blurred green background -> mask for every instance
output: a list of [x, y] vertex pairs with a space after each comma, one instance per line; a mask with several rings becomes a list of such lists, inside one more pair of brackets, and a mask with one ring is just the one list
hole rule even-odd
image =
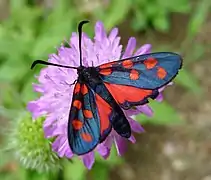
[[[0, 180], [84, 180], [88, 179], [93, 180], [136, 180], [140, 179], [147, 180], [211, 180], [211, 175], [211, 80], [211, 63], [210, 59], [211, 53], [211, 0], [178, 0], [174, 1], [162, 0], [36, 0], [0, 0], [0, 130]], [[144, 134], [136, 135], [138, 141], [135, 145], [128, 143], [128, 150], [124, 157], [117, 157], [115, 150], [107, 161], [98, 158], [91, 172], [85, 169], [80, 161], [69, 162], [61, 159], [63, 169], [54, 172], [40, 173], [22, 167], [13, 155], [16, 150], [7, 151], [7, 137], [10, 133], [10, 127], [17, 119], [17, 115], [24, 110], [27, 102], [36, 98], [37, 94], [33, 93], [31, 83], [35, 82], [34, 75], [39, 73], [39, 67], [34, 71], [29, 70], [33, 59], [47, 59], [48, 54], [55, 52], [55, 47], [61, 44], [64, 39], [68, 39], [72, 32], [76, 31], [78, 21], [88, 19], [92, 22], [83, 29], [92, 37], [95, 21], [102, 20], [108, 32], [114, 26], [120, 27], [121, 43], [125, 46], [130, 36], [136, 36], [139, 45], [149, 43], [153, 45], [153, 51], [172, 51], [180, 53], [184, 58], [184, 66], [175, 81], [175, 85], [167, 88], [164, 94], [165, 101], [161, 103], [151, 102], [150, 104], [154, 110], [155, 114], [151, 119], [141, 115], [136, 118], [141, 122], [146, 130]]]

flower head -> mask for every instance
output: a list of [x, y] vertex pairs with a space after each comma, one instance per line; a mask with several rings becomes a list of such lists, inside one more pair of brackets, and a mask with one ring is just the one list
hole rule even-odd
[[[56, 137], [52, 145], [53, 150], [61, 157], [71, 158], [73, 154], [68, 144], [66, 128], [67, 130], [68, 116], [74, 87], [69, 85], [77, 78], [77, 72], [73, 69], [57, 68], [49, 66], [43, 69], [42, 69], [38, 78], [39, 84], [34, 84], [34, 91], [41, 93], [41, 97], [34, 101], [29, 102], [28, 106], [28, 110], [32, 112], [34, 118], [45, 115], [46, 118], [43, 126], [46, 138]], [[149, 43], [142, 46], [135, 51], [136, 45], [136, 39], [132, 37], [129, 40], [123, 55], [121, 54], [122, 50], [122, 45], [120, 45], [120, 39], [117, 28], [112, 29], [108, 36], [101, 21], [95, 24], [95, 36], [93, 41], [84, 33], [82, 35], [82, 46], [83, 66], [90, 66], [92, 65], [97, 66], [104, 63], [120, 59], [121, 55], [124, 58], [135, 55], [139, 55], [149, 53], [151, 49], [151, 45]], [[62, 45], [58, 49], [58, 53], [50, 55], [48, 61], [54, 63], [79, 67], [79, 60], [78, 35], [74, 32], [69, 41], [70, 49]], [[103, 157], [107, 158], [109, 155], [112, 143], [114, 142], [116, 146], [118, 154], [120, 155], [124, 152], [126, 147], [124, 138], [120, 137], [113, 129], [112, 131], [105, 141], [97, 146], [95, 150]], [[147, 104], [142, 106], [139, 106], [132, 110], [125, 111], [125, 113], [131, 126], [132, 131], [140, 133], [144, 131], [140, 124], [130, 117], [139, 113], [143, 113], [149, 116], [153, 113], [151, 109]], [[86, 167], [90, 169], [94, 162], [94, 151], [79, 157], [83, 160]], [[128, 139], [133, 143], [136, 141], [133, 135]], [[163, 98], [159, 95], [159, 99]]]
[[9, 136], [9, 142], [7, 148], [15, 151], [15, 156], [20, 162], [24, 167], [37, 170], [39, 172], [45, 172], [57, 170], [62, 167], [59, 158], [56, 153], [51, 150], [51, 141], [48, 139], [44, 138], [44, 134], [43, 129], [42, 127], [44, 118], [39, 118], [35, 120], [37, 121], [32, 121], [31, 117], [28, 113], [23, 116], [24, 117], [21, 116], [16, 122], [11, 130], [11, 132]]

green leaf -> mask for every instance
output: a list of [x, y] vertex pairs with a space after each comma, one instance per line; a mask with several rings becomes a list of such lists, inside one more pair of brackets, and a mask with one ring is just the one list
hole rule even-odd
[[167, 32], [169, 30], [170, 26], [169, 18], [167, 14], [165, 13], [161, 13], [157, 15], [152, 21], [152, 22], [154, 26], [158, 31]]
[[[0, 46], [0, 55], [1, 55], [6, 58], [3, 60], [5, 61], [5, 59], [10, 59], [12, 61], [14, 61], [19, 60], [17, 61], [21, 60], [16, 58], [18, 57], [19, 59], [22, 54], [23, 48], [22, 49], [23, 45], [22, 40], [18, 45], [18, 41], [15, 40], [10, 38], [3, 37], [2, 39], [1, 37]], [[6, 29], [5, 30], [6, 32]]]
[[[9, 60], [4, 63], [0, 66], [0, 81], [9, 82], [14, 82], [22, 78], [28, 70], [28, 68], [26, 64], [18, 59], [17, 59], [13, 61]], [[20, 57], [15, 57], [18, 58], [22, 58]]]
[[41, 19], [40, 18], [42, 15], [42, 11], [40, 6], [28, 7], [30, 6], [24, 6], [20, 8], [22, 9], [21, 10], [17, 9], [12, 12], [9, 20], [4, 22], [4, 25], [14, 33], [21, 34], [28, 36], [26, 33], [30, 32], [30, 34], [35, 34], [36, 31], [38, 27], [37, 26]]
[[58, 25], [58, 23], [53, 25], [50, 27], [48, 32], [43, 32], [43, 34], [38, 37], [38, 38], [31, 53], [31, 57], [34, 58], [36, 58], [45, 55], [52, 50], [62, 42], [65, 38], [68, 39], [67, 36], [69, 37], [71, 34], [73, 24], [69, 21], [71, 20], [65, 20], [64, 17]]
[[25, 176], [26, 180], [28, 179], [33, 180], [48, 180], [48, 173], [38, 173], [37, 171], [33, 170], [25, 169], [25, 173], [23, 168], [23, 175]]
[[[22, 108], [22, 101], [19, 94], [15, 88], [16, 87], [10, 84], [1, 84], [1, 88], [2, 88], [0, 92], [0, 98], [1, 102], [6, 108], [17, 109]], [[9, 111], [8, 112], [9, 114]]]
[[46, 53], [53, 51], [53, 49], [55, 53], [55, 49], [56, 45], [58, 45], [62, 40], [62, 35], [58, 36], [54, 35], [55, 36], [44, 36], [39, 38], [36, 42], [36, 44], [35, 44], [33, 49], [30, 55], [33, 59], [39, 58], [44, 56], [48, 54]]
[[[203, 60], [203, 57], [206, 51], [207, 48], [208, 50], [208, 47], [205, 47], [204, 44], [194, 43], [196, 44], [192, 45], [191, 50], [191, 52], [187, 52], [187, 55], [185, 56], [186, 62], [186, 64], [191, 63], [198, 61]], [[192, 41], [191, 42], [192, 44]]]
[[66, 4], [68, 1], [61, 0], [63, 1], [55, 1], [55, 3], [53, 9], [47, 15], [43, 23], [40, 23], [40, 28], [41, 36], [46, 36], [51, 37], [54, 35], [58, 35], [56, 36], [63, 34], [63, 35], [68, 33], [68, 35], [71, 35], [72, 31], [72, 30], [76, 31], [76, 26], [78, 22], [76, 19], [78, 16], [79, 15], [75, 8], [73, 8], [70, 6], [66, 5]]
[[154, 18], [157, 18], [157, 15], [160, 14], [160, 13], [165, 11], [165, 9], [163, 9], [163, 6], [161, 6], [158, 8], [157, 4], [153, 2], [148, 1], [147, 5], [144, 7], [144, 11], [149, 21], [150, 20]]
[[[17, 116], [21, 113], [20, 109], [11, 109], [5, 108], [2, 104], [0, 107], [0, 116], [4, 117], [10, 120], [13, 120], [14, 118], [15, 117], [19, 117]], [[4, 132], [2, 131], [5, 130], [4, 127], [0, 127], [0, 131], [1, 133], [0, 134]]]
[[11, 153], [9, 156], [9, 153], [4, 151], [4, 146], [3, 148], [1, 144], [0, 148], [1, 146], [0, 150], [1, 148], [0, 153], [0, 160], [1, 158], [0, 163], [0, 169], [10, 161], [11, 161], [10, 157], [11, 159]]
[[87, 170], [82, 162], [83, 161], [81, 161], [77, 158], [71, 160], [73, 160], [73, 162], [68, 161], [64, 161], [64, 171], [63, 169], [64, 175], [64, 180], [85, 180], [85, 175], [86, 177]]
[[186, 88], [192, 92], [196, 93], [197, 94], [201, 93], [202, 91], [198, 82], [196, 79], [196, 77], [190, 72], [183, 68], [184, 69], [181, 69], [176, 79], [175, 78], [175, 82]]
[[27, 0], [18, 0], [20, 1], [14, 0], [10, 0], [10, 4], [9, 8], [10, 6], [10, 11], [13, 11], [11, 12], [19, 10], [21, 13], [21, 9], [22, 11], [24, 9], [26, 4], [27, 4]]
[[91, 175], [91, 179], [94, 180], [100, 180], [98, 179], [102, 180], [106, 180], [109, 179], [109, 166], [106, 165], [102, 163], [98, 162], [96, 162], [90, 173]]
[[114, 1], [110, 1], [110, 5], [108, 11], [106, 11], [103, 19], [105, 27], [108, 29], [110, 29], [114, 27], [112, 26], [119, 24], [126, 16], [129, 12], [131, 5], [131, 1], [127, 0], [112, 0]]
[[[23, 172], [22, 168], [21, 168], [16, 165], [18, 164], [14, 164], [14, 166], [17, 166], [17, 167], [14, 168], [18, 168], [14, 170], [10, 170], [5, 172], [0, 173], [0, 179], [5, 180], [13, 180], [11, 179], [20, 180], [28, 180], [26, 177], [25, 173], [21, 173]], [[16, 162], [12, 162], [10, 163], [15, 163]], [[26, 171], [25, 169], [24, 171]], [[11, 159], [11, 156], [10, 157]]]
[[190, 10], [190, 4], [188, 0], [179, 0], [175, 1], [163, 0], [158, 0], [159, 6], [161, 6], [165, 8], [165, 10], [166, 8], [168, 12], [179, 12], [188, 13]]
[[133, 19], [132, 20], [132, 24], [131, 24], [133, 29], [136, 31], [142, 30], [146, 29], [148, 24], [147, 25], [148, 21], [147, 23], [147, 17], [145, 13], [141, 11], [139, 11], [137, 10]]
[[188, 35], [191, 37], [193, 37], [201, 30], [202, 26], [205, 22], [209, 13], [210, 13], [211, 5], [211, 1], [209, 0], [201, 0], [203, 1], [199, 1], [197, 6], [195, 7], [197, 7], [194, 13], [192, 13], [193, 15], [191, 18], [190, 22], [188, 26]]
[[[62, 0], [58, 1], [54, 1], [53, 11], [52, 14], [54, 14], [55, 19], [57, 17], [61, 19], [63, 17], [64, 19], [64, 15], [69, 11], [73, 11], [71, 10], [75, 9], [70, 6], [71, 5], [69, 0]], [[71, 14], [73, 15], [67, 18], [71, 18], [71, 20], [73, 16], [74, 17], [74, 14]]]
[[144, 116], [146, 115], [141, 114], [137, 116], [136, 117], [137, 120], [142, 123], [149, 123], [161, 125], [166, 124], [177, 124], [183, 122], [179, 115], [178, 114], [173, 107], [170, 106], [167, 102], [163, 101], [164, 102], [151, 101], [149, 105], [153, 110], [154, 114], [152, 118]]

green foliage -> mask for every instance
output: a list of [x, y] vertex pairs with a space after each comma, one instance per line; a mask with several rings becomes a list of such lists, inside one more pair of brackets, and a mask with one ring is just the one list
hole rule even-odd
[[211, 8], [211, 1], [207, 0], [203, 0], [198, 2], [195, 11], [192, 16], [191, 20], [188, 27], [188, 34], [189, 38], [192, 38], [197, 35], [197, 33], [201, 30], [203, 30], [202, 27], [206, 20], [206, 19], [208, 16], [210, 12]]
[[193, 74], [185, 69], [182, 69], [179, 74], [177, 80], [176, 78], [175, 82], [183, 86], [189, 90], [197, 94], [200, 93], [201, 93], [201, 89], [198, 82], [197, 81]]
[[148, 123], [160, 125], [165, 124], [176, 124], [183, 123], [183, 121], [179, 116], [173, 107], [171, 107], [168, 103], [164, 102], [160, 102], [162, 103], [156, 101], [152, 101], [151, 103], [150, 101], [150, 106], [151, 106], [154, 112], [153, 117], [150, 118], [145, 116], [146, 115], [141, 114], [137, 116], [137, 120], [142, 123]]
[[64, 180], [85, 180], [86, 175], [87, 171], [87, 170], [84, 166], [82, 162], [75, 158], [74, 160], [73, 158], [73, 162], [71, 162], [64, 160], [63, 166], [64, 168], [64, 172], [62, 173], [64, 173], [63, 177], [64, 175]]
[[90, 175], [92, 180], [98, 180], [99, 178], [99, 176], [101, 180], [107, 180], [109, 177], [109, 168], [104, 164], [99, 162], [98, 161], [94, 167], [93, 166], [93, 171], [91, 171]]
[[101, 19], [104, 21], [106, 27], [109, 29], [115, 25], [121, 23], [125, 19], [127, 19], [128, 15], [131, 14], [130, 23], [131, 21], [131, 26], [135, 31], [146, 30], [151, 27], [159, 31], [166, 32], [168, 31], [171, 25], [170, 22], [170, 15], [175, 12], [180, 13], [187, 14], [190, 12], [191, 8], [190, 4], [191, 0], [179, 0], [175, 1], [161, 0], [136, 0], [132, 1], [122, 0], [111, 0], [108, 7], [102, 6], [93, 10], [95, 10], [94, 14], [90, 14], [91, 17]]
[[[71, 32], [75, 32], [78, 21], [82, 19], [90, 19], [93, 23], [97, 20], [102, 20], [108, 30], [115, 26], [117, 26], [124, 22], [128, 23], [134, 31], [149, 30], [153, 28], [159, 31], [168, 32], [171, 25], [170, 16], [172, 12], [177, 12], [191, 15], [187, 30], [187, 36], [176, 51], [186, 55], [184, 57], [185, 65], [201, 59], [206, 49], [202, 44], [192, 43], [193, 40], [197, 35], [206, 19], [211, 8], [210, 0], [206, 0], [198, 1], [194, 9], [191, 5], [192, 0], [179, 0], [175, 1], [161, 0], [137, 0], [133, 1], [125, 0], [110, 0], [107, 5], [103, 0], [98, 6], [90, 6], [91, 10], [87, 11], [84, 4], [79, 3], [83, 0], [73, 3], [69, 0], [51, 1], [55, 3], [52, 7], [38, 6], [34, 0], [11, 0], [9, 5], [10, 17], [1, 22], [0, 29], [0, 115], [4, 116], [15, 121], [18, 114], [24, 110], [27, 102], [36, 98], [37, 94], [32, 92], [32, 84], [35, 80], [34, 75], [40, 71], [39, 67], [32, 71], [30, 70], [30, 66], [33, 60], [38, 59], [47, 59], [48, 54], [56, 52], [55, 47], [58, 47], [64, 39], [68, 39], [71, 35]], [[0, 151], [0, 179], [11, 180], [11, 179], [24, 180], [32, 179], [35, 180], [59, 180], [61, 175], [63, 180], [85, 180], [88, 173], [93, 180], [101, 178], [103, 180], [108, 179], [108, 173], [110, 169], [117, 165], [124, 163], [123, 159], [118, 157], [114, 146], [111, 151], [111, 155], [106, 161], [96, 154], [96, 163], [90, 173], [76, 157], [72, 162], [65, 160], [59, 160], [64, 169], [54, 173], [38, 173], [34, 171], [21, 168], [16, 161], [17, 170], [10, 172], [1, 172], [1, 170], [7, 163], [11, 162], [12, 157], [11, 152]], [[137, 115], [137, 120], [143, 123], [151, 123], [161, 125], [180, 123], [183, 121], [173, 107], [166, 102], [160, 103], [153, 101], [149, 103], [155, 113], [152, 119], [142, 115]], [[198, 81], [190, 71], [184, 66], [175, 81], [175, 83], [183, 87], [188, 91], [198, 94], [202, 92]], [[167, 46], [159, 45], [159, 50], [168, 50], [174, 51], [172, 44], [167, 44]], [[85, 30], [89, 35], [93, 35], [93, 25], [85, 26]], [[88, 5], [96, 1], [89, 0]]]
[[[48, 54], [55, 51], [54, 47], [59, 45], [61, 41], [70, 36], [70, 32], [75, 31], [77, 22], [84, 14], [77, 14], [77, 7], [71, 6], [66, 0], [58, 1], [52, 9], [46, 9], [41, 6], [31, 6], [27, 5], [27, 1], [21, 0], [20, 4], [13, 0], [12, 0], [10, 6], [11, 15], [9, 19], [1, 23], [0, 30], [0, 60], [1, 64], [0, 69], [0, 80], [6, 88], [3, 88], [0, 94], [3, 99], [3, 105], [7, 107], [18, 107], [25, 104], [28, 101], [34, 99], [35, 95], [31, 93], [32, 88], [30, 85], [34, 80], [33, 76], [34, 72], [29, 70], [29, 66], [34, 59], [40, 58], [46, 58]], [[187, 12], [189, 8], [188, 0], [183, 0], [171, 2], [165, 0], [141, 1], [137, 0], [132, 3], [126, 0], [115, 0], [107, 7], [101, 7], [95, 11], [93, 13], [91, 18], [98, 18], [103, 20], [108, 29], [122, 22], [128, 15], [132, 7], [135, 14], [132, 16], [133, 26], [137, 26], [135, 29], [147, 28], [150, 20], [152, 18], [153, 23], [158, 25], [157, 29], [167, 29], [168, 23], [166, 16], [170, 11], [181, 12]], [[207, 14], [209, 7], [204, 5], [206, 0], [203, 1], [205, 2], [196, 9], [197, 15], [193, 17], [189, 25], [189, 30], [192, 35], [202, 25], [200, 24]], [[14, 98], [14, 93], [21, 97], [14, 103], [12, 102]], [[35, 75], [40, 69], [36, 68]]]
[[126, 16], [127, 16], [131, 6], [132, 6], [132, 1], [124, 0], [113, 0], [115, 1], [111, 1], [111, 5], [110, 6], [107, 10], [103, 15], [102, 19], [105, 25], [108, 29], [110, 29], [115, 26], [114, 25], [118, 24], [123, 21]]
[[176, 12], [182, 13], [186, 13], [190, 12], [190, 4], [189, 6], [190, 1], [188, 0], [179, 0], [175, 1], [161, 0], [135, 0], [132, 6], [132, 11], [134, 15], [132, 21], [132, 27], [136, 30], [146, 30], [151, 26], [157, 30], [160, 31], [166, 32], [169, 30], [170, 26], [170, 17], [171, 13]]

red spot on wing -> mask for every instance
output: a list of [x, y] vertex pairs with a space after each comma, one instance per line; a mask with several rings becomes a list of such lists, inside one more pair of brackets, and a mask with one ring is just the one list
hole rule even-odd
[[165, 69], [161, 67], [158, 67], [157, 72], [157, 74], [158, 78], [163, 79], [166, 77], [167, 73]]
[[105, 75], [106, 76], [111, 74], [112, 72], [111, 68], [106, 68], [108, 69], [104, 69], [100, 70], [100, 74]]
[[152, 90], [141, 89], [130, 86], [121, 85], [113, 84], [104, 83], [107, 88], [114, 98], [118, 103], [122, 104], [126, 101], [131, 102], [137, 102], [141, 101], [145, 98], [152, 94]]
[[88, 89], [86, 85], [84, 83], [81, 88], [81, 93], [84, 95], [88, 93]]
[[72, 121], [72, 125], [75, 130], [80, 130], [83, 126], [83, 122], [80, 122], [82, 121], [75, 119], [77, 120], [74, 120]]
[[140, 76], [138, 71], [133, 69], [134, 70], [131, 70], [130, 74], [130, 78], [131, 80], [135, 80], [139, 79], [139, 75]]
[[112, 110], [111, 106], [98, 95], [96, 93], [96, 103], [98, 111], [98, 112], [100, 119], [100, 130], [102, 136], [103, 132], [107, 130], [110, 126], [109, 116]]
[[81, 101], [77, 100], [74, 100], [73, 105], [75, 107], [78, 109], [81, 109], [82, 104]]
[[83, 110], [83, 113], [86, 118], [93, 118], [93, 116], [92, 111], [88, 110]]
[[81, 133], [81, 136], [83, 140], [87, 142], [91, 142], [92, 141], [92, 137], [91, 134], [87, 133]]
[[80, 91], [80, 84], [78, 82], [75, 86], [74, 93], [75, 94], [79, 93]]
[[114, 61], [112, 62], [108, 62], [110, 63], [103, 64], [99, 66], [100, 69], [109, 68], [111, 68], [113, 64], [117, 63]]
[[122, 66], [126, 68], [130, 68], [134, 65], [133, 64], [132, 60], [125, 60], [122, 62]]
[[158, 62], [155, 58], [151, 57], [148, 58], [148, 59], [144, 61], [144, 65], [145, 65], [147, 69], [151, 69], [155, 67], [156, 66]]
[[110, 64], [104, 64], [100, 66], [101, 69], [105, 68], [109, 68], [112, 67], [112, 64], [108, 63]]

